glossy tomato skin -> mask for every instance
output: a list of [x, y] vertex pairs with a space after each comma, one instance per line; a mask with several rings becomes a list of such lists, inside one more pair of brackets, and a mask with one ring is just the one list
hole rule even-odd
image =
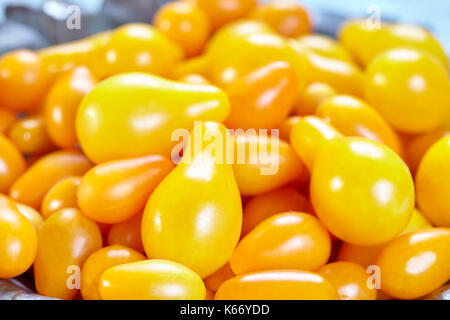
[[254, 229], [257, 225], [266, 219], [280, 213], [291, 211], [304, 212], [307, 207], [307, 200], [305, 196], [294, 188], [290, 187], [283, 187], [272, 191], [252, 197], [244, 206], [243, 219], [242, 236], [244, 236]]
[[9, 189], [19, 177], [25, 172], [26, 166], [25, 160], [22, 155], [20, 151], [7, 137], [0, 133], [0, 162], [1, 166], [0, 173], [0, 193], [7, 193]]
[[448, 107], [448, 102], [450, 98], [450, 83], [447, 71], [434, 57], [422, 51], [400, 48], [384, 52], [375, 58], [367, 68], [364, 84], [366, 100], [382, 115], [391, 126], [400, 131], [408, 133], [421, 133], [436, 129], [444, 125], [445, 119], [449, 116]]
[[79, 186], [81, 182], [81, 177], [77, 176], [72, 176], [61, 180], [52, 186], [43, 199], [41, 207], [41, 211], [43, 216], [47, 218], [52, 214], [57, 211], [61, 209], [70, 208], [78, 208], [77, 199], [77, 191]]
[[62, 179], [71, 176], [81, 175], [90, 169], [92, 165], [86, 157], [77, 151], [58, 151], [45, 155], [36, 162], [18, 179], [14, 183], [11, 187], [9, 193], [14, 200], [33, 207], [39, 210], [43, 198], [53, 185]]
[[270, 271], [252, 272], [237, 276], [226, 281], [219, 288], [215, 296], [215, 300], [338, 300], [338, 295], [336, 289], [328, 280], [316, 273], [307, 271], [291, 270]]
[[144, 72], [164, 76], [169, 76], [174, 65], [182, 59], [183, 55], [182, 49], [175, 43], [167, 38], [162, 32], [150, 25], [142, 23], [132, 23], [121, 26], [114, 31], [104, 50], [104, 61], [106, 61], [105, 71], [105, 77], [129, 72]]
[[141, 253], [144, 253], [144, 248], [142, 243], [141, 230], [141, 226], [142, 214], [136, 214], [136, 215], [125, 221], [112, 225], [108, 233], [107, 240], [108, 245], [120, 245], [128, 247], [133, 249]]
[[235, 274], [240, 274], [255, 271], [288, 269], [307, 270], [314, 271], [326, 264], [330, 256], [331, 248], [331, 240], [328, 232], [317, 218], [305, 213], [293, 212], [288, 212], [275, 215], [263, 221], [253, 230], [242, 239], [235, 250], [230, 260], [230, 264], [232, 269]]
[[206, 290], [203, 282], [199, 276], [190, 269], [178, 263], [167, 260], [158, 260], [154, 259], [124, 264], [112, 267], [106, 270], [100, 278], [99, 285], [100, 296], [105, 300], [203, 300], [206, 295]]
[[431, 228], [418, 231], [404, 235], [394, 240], [385, 246], [378, 257], [376, 264], [380, 267], [381, 276], [381, 284], [383, 291], [394, 297], [402, 299], [414, 299], [425, 295], [435, 290], [447, 282], [450, 277], [450, 229], [446, 228]]
[[46, 98], [44, 109], [45, 122], [47, 131], [53, 142], [61, 148], [74, 148], [78, 140], [75, 129], [76, 113], [79, 105], [84, 96], [94, 88], [98, 81], [89, 69], [83, 66], [79, 66], [59, 76], [51, 88]]
[[38, 231], [38, 239], [39, 245], [34, 267], [34, 273], [36, 289], [39, 294], [62, 299], [73, 299], [78, 292], [80, 281], [80, 273], [82, 265], [92, 252], [96, 251], [102, 247], [102, 240], [100, 230], [96, 223], [90, 220], [77, 209], [63, 209], [51, 215], [43, 224]]
[[167, 37], [175, 42], [183, 48], [186, 57], [191, 57], [197, 55], [203, 50], [210, 33], [210, 23], [208, 18], [204, 11], [197, 7], [192, 3], [179, 1], [163, 5], [158, 11], [155, 16], [153, 23], [157, 29], [164, 33]]
[[[191, 130], [195, 121], [224, 121], [229, 113], [229, 101], [224, 91], [212, 86], [185, 84], [142, 73], [130, 73], [109, 78], [101, 83], [87, 95], [79, 107], [77, 115], [77, 133], [82, 149], [90, 159], [96, 163], [102, 163], [107, 161], [124, 159], [155, 154], [170, 156], [173, 148], [176, 144], [172, 136], [177, 129]], [[150, 105], [147, 101], [153, 101]]]
[[142, 157], [108, 162], [96, 166], [85, 174], [81, 181], [80, 185], [77, 192], [78, 205], [87, 216], [95, 221], [102, 223], [111, 224], [122, 222], [130, 218], [143, 210], [148, 199], [152, 192], [169, 172], [174, 168], [173, 164], [168, 158], [158, 155], [151, 155]]
[[[214, 122], [204, 122], [195, 126], [192, 132], [181, 162], [158, 186], [151, 196], [146, 206], [142, 220], [142, 239], [147, 256], [159, 259], [169, 259], [184, 264], [204, 278], [215, 272], [229, 260], [240, 236], [242, 221], [242, 209], [241, 198], [231, 165], [225, 159], [227, 153], [225, 139], [229, 139], [229, 133], [222, 124]], [[215, 145], [215, 156], [209, 153]], [[179, 212], [183, 212], [181, 220]], [[200, 141], [202, 149], [198, 146]]]
[[32, 264], [36, 256], [37, 246], [37, 237], [36, 232], [32, 224], [19, 210], [16, 204], [10, 199], [0, 194], [0, 278], [13, 278], [25, 272]]
[[292, 1], [280, 0], [276, 0], [264, 4], [260, 4], [252, 13], [252, 18], [264, 21], [274, 28], [277, 32], [286, 37], [296, 37], [310, 33], [312, 28], [309, 14], [305, 8], [299, 4]]
[[301, 116], [310, 115], [314, 115], [318, 107], [324, 100], [333, 96], [336, 94], [336, 91], [328, 84], [320, 82], [311, 82], [304, 90], [300, 92], [294, 105], [294, 114]]
[[336, 59], [352, 63], [354, 63], [354, 60], [349, 51], [342, 45], [338, 42], [332, 38], [324, 35], [316, 34], [309, 34], [297, 38], [298, 42], [301, 46], [314, 52], [327, 57]]
[[377, 296], [377, 289], [368, 287], [368, 281], [369, 275], [364, 268], [357, 264], [349, 262], [333, 262], [320, 268], [317, 272], [327, 279], [337, 288], [340, 300], [376, 300]]
[[226, 90], [231, 104], [231, 111], [225, 123], [228, 128], [242, 129], [257, 128], [265, 129], [276, 128], [280, 125], [283, 119], [289, 114], [291, 110], [297, 95], [299, 83], [295, 70], [289, 63], [282, 61], [278, 61], [266, 65], [242, 77], [237, 79], [228, 86]]
[[40, 213], [38, 211], [31, 207], [23, 204], [17, 203], [16, 204], [17, 208], [21, 214], [25, 216], [31, 223], [35, 229], [37, 231], [43, 223], [44, 219]]
[[2, 109], [0, 109], [0, 133], [2, 134], [6, 134], [9, 130], [11, 127], [16, 121], [17, 120], [14, 112], [8, 110]]
[[0, 106], [13, 111], [29, 112], [37, 110], [43, 99], [47, 88], [49, 84], [49, 78], [47, 73], [41, 60], [37, 54], [28, 50], [17, 50], [4, 55], [0, 58]]
[[99, 280], [104, 271], [113, 266], [139, 261], [146, 260], [145, 256], [132, 249], [119, 245], [115, 245], [102, 248], [92, 253], [83, 264], [81, 276], [81, 293], [84, 300], [102, 300], [99, 291]]
[[420, 164], [416, 177], [416, 187], [419, 206], [426, 217], [435, 225], [441, 227], [450, 227], [450, 206], [448, 202], [448, 198], [450, 194], [450, 170], [449, 166], [450, 158], [450, 136], [442, 138], [431, 147], [424, 156]]

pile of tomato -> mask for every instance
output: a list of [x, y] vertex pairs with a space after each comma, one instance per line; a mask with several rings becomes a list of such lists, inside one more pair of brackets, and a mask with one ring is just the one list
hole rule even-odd
[[[0, 56], [0, 278], [11, 278], [30, 272], [40, 295], [68, 299], [423, 299], [444, 287], [450, 277], [450, 84], [447, 56], [438, 41], [426, 30], [417, 26], [382, 23], [376, 26], [364, 20], [346, 22], [338, 32], [338, 40], [312, 33], [311, 14], [295, 1], [219, 0], [187, 0], [167, 3], [157, 13], [152, 24], [134, 23], [81, 40], [36, 51], [20, 50]], [[269, 150], [274, 163], [260, 157], [263, 149]], [[247, 150], [245, 158], [238, 159], [239, 150]]]

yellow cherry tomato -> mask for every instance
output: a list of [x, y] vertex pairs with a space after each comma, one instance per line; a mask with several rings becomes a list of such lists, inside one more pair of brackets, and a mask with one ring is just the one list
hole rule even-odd
[[173, 169], [173, 164], [169, 159], [163, 156], [155, 155], [151, 155], [142, 157], [108, 162], [98, 165], [93, 168], [84, 175], [78, 188], [77, 194], [78, 204], [83, 213], [91, 219], [95, 221], [108, 224], [112, 224], [122, 222], [130, 218], [143, 210], [148, 199], [152, 192], [169, 172]]
[[185, 2], [179, 1], [165, 4], [157, 12], [153, 21], [154, 26], [169, 38], [181, 46], [184, 50], [186, 57], [190, 57], [200, 53], [205, 45], [210, 32], [210, 23], [206, 14], [198, 7], [191, 3], [184, 1]]
[[367, 20], [350, 20], [344, 24], [339, 33], [339, 37], [340, 41], [353, 55], [363, 66], [368, 65], [375, 56], [384, 51], [397, 47], [407, 47], [422, 50], [433, 55], [447, 68], [448, 64], [447, 56], [444, 50], [437, 40], [426, 30], [418, 26], [399, 24], [392, 24], [382, 23], [378, 26], [370, 24]]
[[91, 168], [91, 164], [86, 157], [77, 151], [58, 151], [46, 155], [33, 164], [21, 177], [14, 182], [9, 191], [10, 196], [16, 201], [30, 206], [36, 209], [40, 208], [43, 199], [53, 185], [63, 179], [70, 176], [82, 175]]
[[96, 223], [90, 220], [86, 217], [77, 209], [63, 209], [49, 216], [41, 226], [38, 232], [38, 241], [39, 245], [36, 258], [34, 265], [34, 273], [36, 288], [39, 294], [62, 299], [73, 299], [78, 292], [80, 285], [80, 274], [82, 265], [92, 252], [96, 251], [102, 247], [102, 240], [100, 230]]
[[159, 259], [168, 259], [182, 263], [196, 272], [203, 278], [209, 276], [225, 264], [231, 256], [240, 236], [242, 221], [242, 205], [238, 187], [234, 177], [231, 165], [227, 161], [227, 143], [229, 134], [223, 125], [213, 122], [205, 122], [195, 126], [192, 133], [181, 162], [159, 185], [152, 194], [146, 206], [142, 221], [142, 239], [147, 256]]
[[284, 187], [263, 194], [252, 197], [245, 205], [243, 213], [243, 226], [241, 235], [245, 236], [263, 221], [277, 214], [290, 211], [294, 211], [301, 212], [306, 210], [307, 201], [305, 196], [294, 188], [290, 187]]
[[324, 100], [333, 96], [337, 93], [330, 85], [320, 82], [313, 82], [306, 87], [298, 96], [294, 108], [294, 114], [302, 116], [315, 114], [317, 108]]
[[9, 132], [9, 136], [12, 142], [19, 148], [21, 152], [28, 155], [43, 154], [52, 150], [56, 148], [55, 147], [46, 130], [46, 124], [43, 117], [39, 116], [31, 116], [18, 121], [12, 126]]
[[450, 137], [444, 137], [437, 142], [427, 151], [420, 164], [416, 177], [416, 187], [418, 204], [425, 216], [435, 225], [441, 227], [450, 227], [450, 205], [448, 200], [450, 195]]
[[359, 245], [375, 245], [384, 243], [394, 238], [405, 228], [413, 211], [415, 198], [413, 181], [408, 169], [400, 157], [387, 147], [379, 143], [361, 138], [341, 138], [330, 142], [325, 148], [321, 148], [315, 159], [311, 176], [311, 185], [310, 189], [313, 206], [321, 220], [333, 234], [344, 241]]
[[229, 112], [229, 102], [225, 92], [213, 86], [187, 84], [170, 81], [155, 76], [137, 73], [114, 76], [104, 81], [88, 94], [79, 107], [76, 121], [77, 133], [82, 149], [90, 159], [97, 163], [108, 161], [152, 154], [161, 154], [169, 156], [173, 146], [177, 144], [173, 139], [174, 131], [178, 129], [192, 129], [194, 120], [208, 120], [221, 121], [225, 120]]
[[157, 260], [155, 259], [124, 264], [112, 267], [106, 270], [101, 276], [99, 282], [99, 290], [101, 297], [105, 300], [203, 300], [206, 295], [206, 290], [203, 282], [197, 274], [185, 266], [175, 262], [167, 260]]
[[120, 245], [116, 245], [110, 246], [98, 250], [92, 253], [86, 260], [83, 265], [81, 275], [81, 293], [84, 300], [102, 300], [99, 291], [99, 280], [102, 274], [108, 269], [114, 266], [130, 263], [143, 260], [147, 260], [145, 256], [134, 250]]
[[305, 48], [294, 39], [289, 40], [291, 46], [297, 53], [301, 59], [304, 70], [305, 83], [310, 84], [314, 82], [320, 82], [328, 84], [339, 93], [344, 94], [349, 94], [361, 97], [363, 96], [363, 83], [364, 77], [360, 68], [353, 63], [346, 61], [321, 55], [309, 49]]
[[141, 23], [132, 23], [120, 27], [112, 34], [111, 38], [106, 46], [104, 54], [106, 63], [107, 75], [108, 76], [129, 72], [145, 72], [165, 76], [169, 76], [174, 65], [182, 59], [183, 53], [180, 47], [166, 37], [163, 33], [152, 26]]
[[355, 97], [344, 95], [338, 95], [333, 97], [329, 98], [322, 102], [316, 111], [316, 115], [326, 120], [341, 133], [347, 136], [357, 136], [365, 138], [385, 144], [402, 157], [405, 154], [399, 138], [394, 131], [376, 111], [369, 105], [363, 101]]
[[14, 112], [8, 110], [0, 109], [0, 133], [2, 134], [6, 134], [9, 130], [11, 127], [16, 121], [17, 120], [15, 115]]
[[23, 204], [17, 203], [16, 204], [17, 208], [21, 214], [25, 216], [31, 223], [34, 226], [35, 230], [38, 230], [44, 220], [40, 213], [38, 211], [31, 207]]
[[237, 276], [223, 283], [218, 290], [215, 296], [215, 300], [336, 300], [339, 298], [336, 288], [327, 280], [319, 274], [307, 271], [291, 270], [283, 270], [281, 271], [267, 271], [253, 272]]
[[415, 299], [430, 293], [447, 282], [450, 277], [450, 228], [431, 228], [410, 233], [402, 236], [394, 240], [385, 246], [378, 257], [376, 264], [380, 267], [381, 277], [381, 288], [388, 294], [394, 297], [402, 299]]
[[240, 191], [242, 195], [249, 196], [260, 194], [271, 191], [295, 181], [301, 177], [304, 173], [305, 169], [303, 164], [294, 151], [290, 144], [274, 136], [263, 134], [253, 134], [252, 132], [240, 133], [236, 129], [234, 137], [234, 160], [233, 171]]
[[369, 275], [364, 268], [357, 264], [349, 262], [335, 262], [326, 265], [319, 269], [317, 272], [328, 280], [337, 288], [340, 300], [376, 300], [377, 296], [377, 290], [368, 287], [368, 281]]
[[190, 84], [203, 85], [209, 85], [210, 83], [208, 79], [207, 79], [203, 76], [199, 74], [194, 73], [190, 73], [183, 76], [178, 79], [179, 82], [182, 82]]
[[424, 52], [410, 49], [393, 49], [382, 53], [373, 60], [367, 68], [365, 82], [365, 93], [367, 100], [386, 120], [392, 126], [398, 130], [409, 133], [420, 133], [441, 127], [450, 113], [447, 108], [450, 100], [450, 83], [447, 71], [435, 58]]
[[141, 234], [141, 226], [142, 214], [136, 214], [136, 215], [125, 221], [112, 225], [107, 237], [107, 241], [108, 245], [120, 245], [128, 247], [133, 249], [139, 252], [144, 253]]
[[45, 120], [47, 130], [52, 140], [61, 148], [73, 148], [76, 144], [78, 139], [76, 135], [75, 124], [76, 113], [79, 105], [84, 96], [94, 88], [97, 82], [90, 70], [85, 67], [81, 66], [73, 69], [59, 77], [47, 95], [45, 106]]
[[42, 200], [41, 211], [44, 218], [48, 218], [53, 213], [62, 209], [69, 208], [78, 208], [77, 197], [77, 191], [79, 186], [81, 182], [81, 177], [75, 177], [71, 177], [65, 178], [56, 183], [51, 187]]
[[233, 82], [227, 87], [226, 91], [230, 100], [231, 107], [231, 111], [225, 123], [230, 128], [240, 128], [244, 129], [255, 128], [274, 128], [278, 127], [291, 110], [298, 92], [298, 80], [294, 67], [283, 61], [279, 61], [268, 64]]
[[32, 224], [19, 210], [15, 203], [8, 198], [0, 194], [0, 278], [11, 278], [19, 275], [25, 272], [33, 263], [36, 255], [37, 247], [37, 237], [36, 232]]
[[280, 139], [285, 140], [283, 141], [289, 142], [291, 133], [293, 126], [302, 118], [299, 116], [291, 116], [287, 118], [281, 123], [280, 128], [279, 135]]
[[303, 6], [293, 1], [285, 0], [274, 0], [258, 6], [252, 14], [252, 18], [261, 20], [267, 23], [275, 29], [279, 33], [286, 37], [296, 37], [310, 33], [312, 29], [312, 25], [310, 19], [309, 14]]
[[0, 193], [7, 193], [10, 187], [25, 170], [26, 166], [25, 160], [20, 152], [16, 146], [6, 137], [0, 133]]
[[309, 270], [313, 271], [326, 264], [330, 256], [331, 248], [331, 242], [329, 233], [317, 219], [309, 214], [296, 212], [289, 212], [275, 215], [265, 220], [258, 225], [240, 241], [230, 260], [230, 266], [235, 274], [240, 274], [255, 271], [288, 269]]
[[187, 0], [188, 2], [192, 2], [206, 13], [209, 19], [213, 29], [216, 30], [228, 23], [246, 17], [257, 4], [257, 0]]
[[18, 111], [27, 112], [34, 111], [38, 109], [43, 99], [49, 84], [49, 76], [44, 67], [43, 63], [37, 54], [28, 50], [20, 50], [8, 53], [0, 57], [0, 106], [13, 111]]

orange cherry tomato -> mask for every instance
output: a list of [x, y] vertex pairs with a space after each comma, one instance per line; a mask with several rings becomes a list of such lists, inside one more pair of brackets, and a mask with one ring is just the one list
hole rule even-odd
[[0, 133], [2, 134], [6, 134], [17, 119], [16, 118], [15, 113], [8, 110], [0, 109]]
[[383, 52], [374, 59], [367, 68], [364, 83], [366, 101], [376, 109], [391, 126], [400, 131], [408, 133], [422, 133], [442, 127], [449, 116], [448, 103], [450, 99], [450, 82], [448, 72], [434, 57], [424, 52], [407, 48], [398, 48]]
[[307, 271], [291, 270], [283, 270], [281, 271], [267, 271], [255, 272], [239, 275], [223, 283], [218, 290], [215, 296], [215, 300], [337, 300], [339, 297], [336, 288], [327, 280], [319, 274]]
[[9, 132], [9, 136], [12, 142], [19, 148], [21, 152], [28, 155], [43, 154], [49, 152], [55, 148], [47, 133], [46, 124], [43, 117], [37, 116], [31, 116], [18, 121], [12, 126]]
[[13, 201], [0, 194], [0, 278], [11, 278], [19, 275], [25, 272], [32, 264], [35, 258], [37, 249], [37, 237], [35, 229], [31, 223], [19, 210]]
[[224, 25], [233, 21], [246, 17], [257, 4], [257, 0], [186, 0], [192, 2], [206, 13], [210, 21], [211, 25], [214, 30], [218, 29]]
[[37, 54], [28, 50], [19, 50], [3, 55], [0, 59], [0, 106], [13, 111], [20, 111], [24, 112], [35, 111], [40, 105], [44, 97], [47, 88], [49, 84], [49, 78], [41, 60]]
[[425, 295], [435, 290], [447, 282], [450, 277], [450, 228], [431, 228], [418, 231], [404, 235], [394, 240], [385, 246], [378, 257], [376, 264], [380, 267], [381, 277], [381, 288], [388, 294], [394, 297], [402, 299], [414, 299]]
[[418, 204], [425, 216], [435, 225], [441, 227], [450, 227], [450, 206], [449, 202], [450, 190], [450, 135], [441, 139], [437, 142], [427, 151], [420, 164], [416, 177], [416, 188]]
[[368, 281], [369, 275], [364, 268], [357, 264], [349, 262], [335, 262], [326, 265], [319, 269], [317, 272], [332, 283], [337, 289], [340, 300], [376, 300], [377, 296], [377, 290], [368, 286]]
[[0, 133], [0, 193], [6, 193], [10, 187], [25, 170], [26, 168], [26, 164], [24, 159], [22, 155], [18, 149], [10, 140]]
[[48, 154], [41, 158], [36, 162], [18, 179], [14, 183], [11, 187], [9, 193], [12, 198], [16, 201], [30, 206], [36, 209], [40, 208], [43, 199], [52, 186], [60, 180], [70, 176], [82, 175], [91, 168], [91, 164], [86, 157], [77, 151], [58, 151]]
[[199, 276], [190, 269], [178, 263], [167, 260], [146, 260], [114, 266], [108, 269], [100, 276], [99, 287], [100, 295], [105, 300], [203, 300], [206, 295], [206, 290], [203, 282]]
[[358, 98], [346, 95], [339, 95], [329, 98], [322, 102], [316, 111], [316, 115], [326, 120], [341, 133], [347, 136], [357, 136], [383, 143], [389, 147], [399, 155], [403, 157], [404, 151], [399, 138], [394, 131], [378, 113], [369, 105]]
[[446, 129], [437, 129], [414, 137], [405, 142], [405, 151], [406, 155], [407, 163], [414, 176], [416, 172], [422, 159], [425, 154], [433, 144], [442, 138], [450, 135], [450, 130]]
[[263, 221], [277, 214], [292, 211], [303, 212], [306, 208], [306, 198], [302, 193], [291, 187], [284, 187], [263, 194], [252, 197], [245, 205], [243, 213], [243, 224], [241, 236], [245, 236]]
[[47, 96], [45, 104], [45, 120], [48, 133], [55, 144], [62, 148], [73, 148], [76, 144], [78, 140], [76, 134], [75, 125], [76, 113], [79, 105], [84, 96], [88, 93], [95, 87], [97, 80], [88, 68], [81, 66], [75, 68], [60, 76], [50, 90]]
[[213, 274], [206, 278], [204, 281], [206, 288], [215, 293], [221, 285], [224, 282], [229, 279], [233, 278], [235, 275], [232, 270], [229, 263], [227, 262], [223, 267], [218, 270]]
[[317, 108], [324, 100], [333, 96], [337, 93], [330, 85], [320, 82], [313, 82], [306, 87], [299, 95], [297, 98], [294, 109], [294, 113], [301, 116], [308, 115], [312, 115], [316, 113]]
[[302, 176], [305, 169], [303, 164], [294, 151], [290, 144], [273, 136], [269, 136], [265, 134], [253, 134], [247, 130], [245, 134], [240, 133], [236, 130], [234, 145], [234, 162], [233, 169], [235, 177], [242, 195], [249, 196], [260, 194], [271, 191], [295, 181]]
[[41, 210], [42, 214], [44, 218], [48, 218], [53, 213], [62, 209], [69, 208], [78, 208], [77, 197], [77, 191], [79, 186], [81, 182], [81, 177], [69, 177], [61, 180], [53, 185], [46, 194], [42, 201]]
[[144, 248], [142, 243], [141, 232], [141, 226], [142, 214], [136, 214], [128, 220], [112, 225], [107, 237], [107, 241], [108, 245], [120, 245], [128, 247], [133, 249], [139, 252], [144, 253]]
[[31, 223], [34, 226], [35, 230], [38, 230], [44, 220], [40, 213], [36, 210], [33, 208], [23, 204], [17, 203], [16, 204], [17, 208], [21, 214], [25, 216]]
[[278, 127], [291, 110], [297, 95], [299, 83], [295, 69], [288, 63], [284, 61], [277, 61], [264, 66], [255, 70], [247, 75], [237, 79], [228, 86], [226, 91], [230, 100], [231, 107], [231, 111], [225, 123], [230, 128], [240, 128], [244, 129], [253, 128], [257, 129]]
[[34, 273], [36, 288], [39, 294], [62, 299], [73, 299], [80, 288], [80, 273], [82, 265], [92, 252], [96, 251], [102, 247], [102, 240], [99, 228], [96, 223], [90, 220], [77, 209], [63, 209], [49, 216], [41, 226], [38, 232], [38, 241], [39, 245], [36, 258], [34, 265]]
[[147, 24], [139, 23], [134, 23], [121, 26], [115, 30], [106, 46], [104, 54], [106, 63], [107, 76], [130, 72], [145, 72], [165, 76], [169, 76], [174, 65], [182, 59], [183, 53], [180, 47], [165, 36], [162, 32]]
[[303, 6], [293, 1], [285, 0], [274, 0], [264, 4], [259, 5], [256, 10], [252, 13], [252, 18], [264, 21], [285, 37], [296, 37], [310, 33], [312, 29], [309, 13], [307, 11]]
[[102, 274], [109, 268], [118, 265], [144, 260], [146, 260], [145, 256], [134, 250], [120, 245], [115, 245], [113, 246], [109, 246], [98, 250], [92, 253], [86, 260], [83, 265], [81, 275], [81, 293], [84, 300], [102, 300], [99, 291], [99, 280]]
[[204, 12], [192, 3], [179, 1], [165, 4], [157, 12], [153, 21], [154, 26], [172, 40], [178, 44], [184, 49], [186, 57], [191, 57], [200, 53], [205, 45], [210, 33], [210, 23], [208, 18]]
[[230, 265], [235, 275], [255, 271], [289, 269], [308, 270], [313, 271], [326, 264], [330, 256], [331, 248], [331, 240], [328, 232], [318, 219], [308, 214], [296, 212], [289, 212], [276, 215], [265, 220], [258, 225], [240, 241], [230, 260]]
[[161, 181], [174, 167], [172, 163], [168, 158], [158, 155], [151, 155], [142, 157], [103, 163], [96, 166], [85, 174], [78, 189], [77, 197], [79, 206], [84, 214], [95, 221], [108, 224], [118, 223], [126, 220], [143, 210], [148, 199], [152, 192], [158, 185]]

